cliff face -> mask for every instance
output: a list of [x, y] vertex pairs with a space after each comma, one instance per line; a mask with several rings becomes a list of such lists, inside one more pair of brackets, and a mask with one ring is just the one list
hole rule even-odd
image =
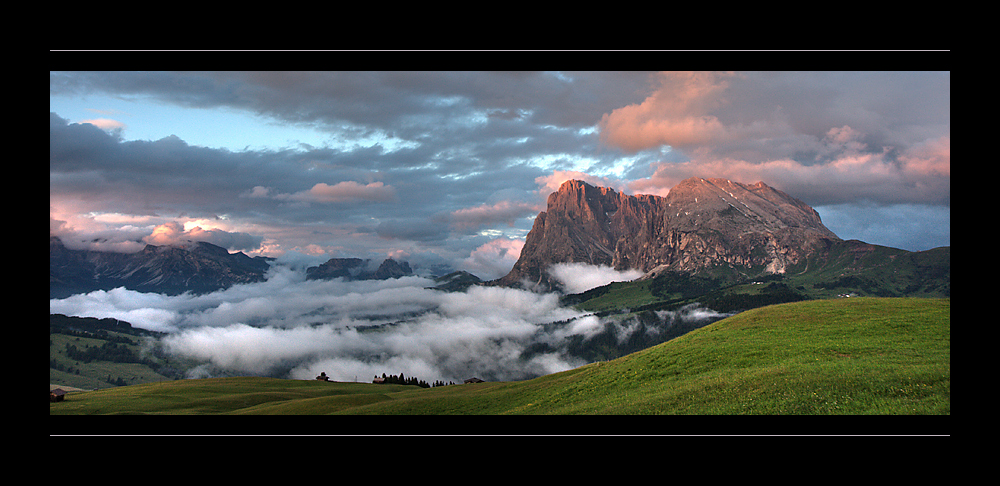
[[806, 204], [761, 182], [751, 185], [740, 184], [724, 179], [691, 178], [681, 182], [665, 197], [646, 195], [627, 195], [608, 188], [595, 187], [580, 181], [568, 181], [548, 197], [547, 210], [538, 215], [527, 237], [519, 259], [509, 274], [494, 283], [501, 285], [515, 285], [525, 281], [534, 284], [552, 284], [546, 270], [554, 263], [578, 262], [651, 272], [669, 270], [693, 273], [710, 266], [725, 264], [746, 267], [764, 267], [770, 273], [783, 273], [786, 266], [829, 246], [829, 240], [839, 239], [821, 223], [818, 213]]

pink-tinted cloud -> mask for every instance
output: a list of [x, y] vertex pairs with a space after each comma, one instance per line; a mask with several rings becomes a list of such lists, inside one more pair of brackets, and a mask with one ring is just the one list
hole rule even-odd
[[79, 208], [83, 203], [69, 199], [51, 198], [50, 203], [50, 236], [58, 237], [67, 248], [78, 250], [106, 251], [124, 253], [133, 253], [141, 250], [146, 245], [140, 241], [142, 237], [148, 235], [151, 227], [162, 220], [154, 216], [144, 215], [127, 215], [119, 213], [90, 213]]
[[[677, 155], [654, 165], [654, 175], [628, 183], [632, 192], [665, 195], [671, 186], [688, 177], [723, 177], [743, 182], [762, 181], [814, 204], [842, 203], [861, 199], [881, 203], [948, 204], [950, 197], [950, 142], [946, 115], [936, 103], [926, 103], [924, 98], [934, 98], [936, 84], [909, 84], [913, 79], [903, 73], [894, 77], [876, 73], [847, 73], [820, 75], [785, 73], [660, 73], [654, 76], [649, 95], [641, 102], [606, 112], [599, 125], [603, 143], [630, 152], [666, 146]], [[904, 90], [889, 90], [884, 86], [896, 84], [927, 93], [907, 96]]]
[[519, 239], [510, 239], [501, 237], [490, 241], [473, 250], [468, 258], [461, 262], [461, 268], [470, 272], [485, 280], [499, 278], [507, 274], [516, 262], [524, 245], [524, 241]]
[[629, 190], [634, 193], [666, 195], [671, 187], [688, 177], [721, 177], [744, 183], [764, 182], [814, 205], [839, 203], [856, 200], [867, 200], [885, 203], [917, 203], [938, 204], [947, 203], [950, 198], [950, 139], [945, 137], [915, 147], [895, 158], [890, 155], [888, 148], [876, 153], [845, 150], [827, 162], [808, 164], [786, 158], [757, 163], [728, 158], [695, 158], [687, 162], [658, 164], [652, 177], [629, 182]]
[[[860, 88], [854, 77], [846, 77], [844, 86], [811, 79], [793, 89], [779, 89], [777, 77], [760, 74], [704, 73], [657, 73], [649, 95], [640, 103], [624, 106], [604, 115], [599, 125], [603, 143], [631, 152], [665, 146], [683, 155], [654, 164], [654, 173], [649, 177], [628, 182], [630, 192], [664, 195], [676, 184], [687, 177], [722, 177], [749, 184], [760, 180], [815, 205], [865, 200], [881, 203], [949, 204], [950, 194], [950, 134], [939, 135], [929, 128], [918, 130], [904, 123], [893, 124], [893, 119], [908, 119], [907, 102], [894, 99], [876, 105], [873, 97], [855, 95]], [[867, 86], [866, 96], [874, 88]]]
[[457, 210], [450, 214], [451, 226], [462, 229], [467, 229], [487, 225], [505, 223], [512, 227], [517, 219], [533, 215], [545, 209], [540, 205], [526, 202], [505, 200], [492, 204], [485, 204], [474, 207]]
[[593, 176], [584, 172], [555, 170], [552, 174], [547, 176], [538, 177], [534, 180], [539, 186], [539, 193], [545, 196], [558, 190], [563, 183], [569, 180], [580, 180], [595, 186], [604, 187], [610, 187], [620, 190], [624, 189], [624, 182], [607, 177], [601, 177]]
[[205, 229], [200, 226], [195, 226], [186, 230], [183, 224], [175, 221], [171, 221], [157, 226], [150, 235], [142, 239], [147, 243], [158, 246], [180, 245], [193, 241], [202, 241], [233, 250], [254, 250], [260, 247], [263, 238], [253, 236], [247, 233], [237, 232], [231, 232], [219, 229]]
[[686, 147], [707, 144], [730, 136], [727, 128], [711, 111], [727, 103], [723, 95], [729, 85], [727, 79], [736, 75], [729, 73], [699, 72], [666, 72], [655, 75], [658, 85], [653, 93], [640, 103], [624, 106], [604, 115], [599, 124], [602, 141], [630, 152], [663, 145]]
[[906, 153], [900, 156], [899, 159], [908, 171], [913, 174], [950, 176], [950, 135], [926, 141], [913, 147]]
[[123, 123], [117, 120], [102, 118], [96, 119], [84, 120], [79, 123], [88, 123], [108, 132], [114, 132], [123, 130], [127, 126]]
[[282, 200], [290, 200], [309, 203], [336, 203], [354, 201], [367, 201], [388, 202], [396, 199], [396, 193], [394, 187], [385, 185], [381, 182], [374, 182], [367, 184], [361, 184], [354, 181], [343, 181], [333, 185], [322, 183], [317, 183], [311, 189], [291, 194], [271, 194], [271, 189], [256, 185], [246, 196], [251, 197], [271, 197]]

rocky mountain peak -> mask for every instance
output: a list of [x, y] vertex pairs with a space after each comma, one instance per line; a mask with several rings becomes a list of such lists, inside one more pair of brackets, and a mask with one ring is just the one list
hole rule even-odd
[[340, 278], [347, 280], [382, 280], [398, 278], [414, 274], [408, 262], [404, 261], [400, 262], [390, 258], [385, 259], [377, 268], [373, 268], [373, 263], [370, 259], [348, 258], [333, 258], [318, 266], [306, 268], [307, 280], [326, 280]]
[[553, 283], [546, 270], [554, 263], [579, 262], [613, 267], [619, 270], [638, 269], [644, 272], [668, 270], [691, 272], [721, 264], [745, 267], [763, 267], [771, 273], [782, 273], [785, 267], [824, 245], [823, 240], [839, 238], [822, 224], [818, 213], [803, 202], [762, 182], [749, 185], [718, 178], [694, 178], [681, 181], [664, 197], [648, 195], [628, 195], [609, 188], [597, 187], [578, 180], [567, 181], [547, 198], [547, 209], [537, 216], [517, 262], [509, 274], [493, 283], [504, 285]]
[[[838, 238], [823, 225], [817, 212], [803, 202], [761, 182], [751, 185], [743, 184], [720, 178], [688, 178], [672, 188], [665, 199], [667, 206], [667, 218], [673, 218], [674, 225], [687, 231], [693, 231], [707, 227], [718, 229], [719, 226], [738, 226], [741, 232], [764, 231], [772, 229], [797, 228], [818, 232], [822, 235], [831, 238]], [[719, 216], [733, 216], [732, 222]]]
[[407, 262], [398, 262], [391, 258], [386, 258], [376, 271], [373, 278], [381, 280], [397, 278], [413, 274], [412, 270]]

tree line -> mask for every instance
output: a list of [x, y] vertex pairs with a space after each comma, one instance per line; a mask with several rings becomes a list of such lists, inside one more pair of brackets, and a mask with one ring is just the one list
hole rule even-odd
[[126, 346], [122, 344], [106, 341], [100, 346], [87, 346], [81, 349], [75, 345], [67, 343], [65, 348], [67, 356], [71, 359], [85, 363], [89, 363], [93, 361], [107, 361], [119, 363], [139, 363], [140, 359], [137, 353]]
[[[446, 384], [441, 380], [435, 380], [433, 384], [429, 384], [425, 381], [414, 377], [405, 377], [403, 373], [396, 375], [386, 375], [384, 372], [381, 377], [383, 381], [379, 381], [377, 374], [373, 380], [373, 383], [392, 384], [412, 385], [427, 388], [434, 386], [445, 386]], [[454, 382], [449, 382], [448, 385], [454, 385]]]

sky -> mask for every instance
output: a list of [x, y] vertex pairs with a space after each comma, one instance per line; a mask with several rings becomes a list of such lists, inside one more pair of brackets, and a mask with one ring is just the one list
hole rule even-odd
[[406, 259], [420, 276], [461, 268], [486, 279], [502, 277], [511, 268], [547, 195], [567, 179], [580, 179], [629, 193], [666, 195], [671, 187], [687, 177], [721, 177], [749, 184], [762, 181], [815, 207], [828, 227], [840, 237], [915, 251], [950, 245], [950, 71], [848, 71], [678, 72], [604, 71], [473, 72], [457, 71], [353, 72], [112, 72], [50, 71], [50, 232], [71, 247], [131, 252], [144, 246], [193, 239], [301, 265], [315, 265], [334, 257]]

